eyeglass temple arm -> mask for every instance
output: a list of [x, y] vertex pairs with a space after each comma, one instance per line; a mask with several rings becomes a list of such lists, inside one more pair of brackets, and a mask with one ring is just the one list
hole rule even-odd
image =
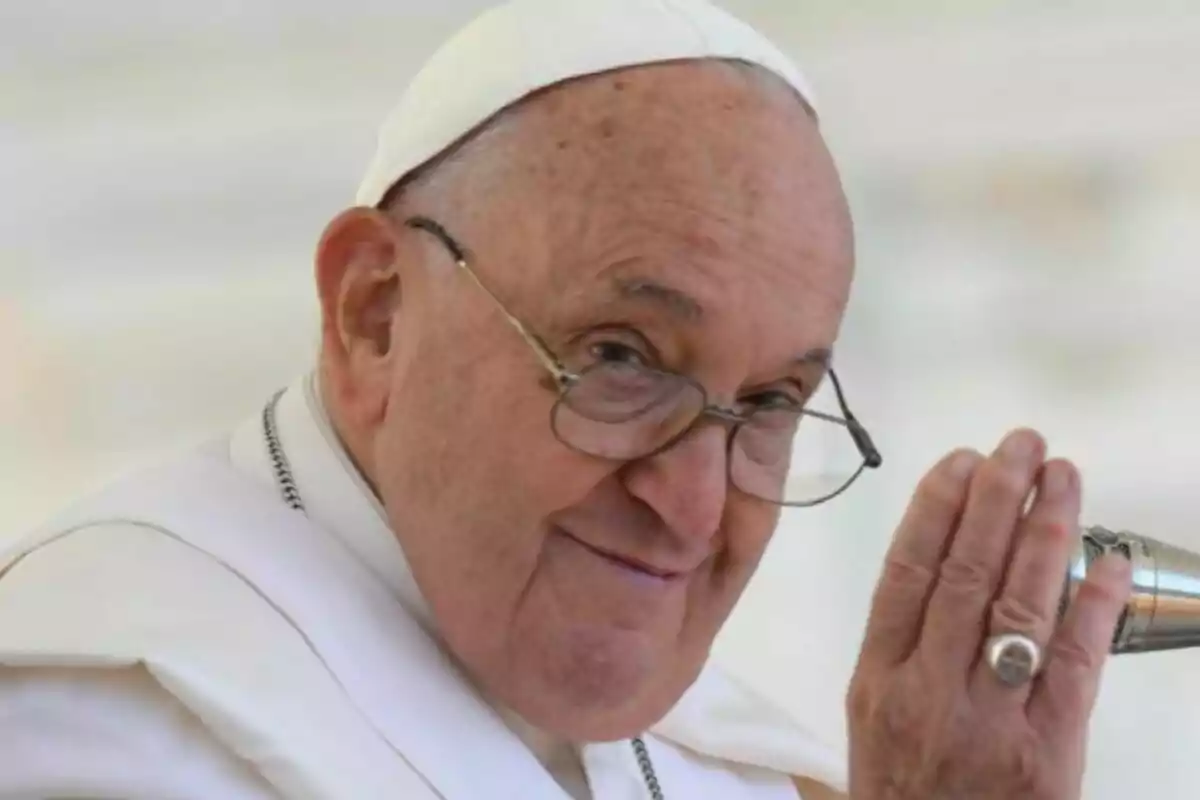
[[458, 267], [466, 273], [471, 279], [492, 301], [508, 321], [532, 349], [543, 366], [561, 386], [571, 383], [575, 378], [559, 361], [537, 335], [528, 330], [524, 324], [509, 312], [501, 300], [482, 281], [468, 263], [466, 252], [448, 233], [438, 222], [425, 217], [413, 217], [405, 223], [410, 227], [427, 231], [439, 239], [450, 252]]
[[829, 375], [832, 382], [841, 412], [847, 424], [848, 430], [857, 448], [864, 460], [865, 467], [874, 469], [882, 465], [882, 456], [869, 433], [850, 410], [847, 403], [839, 380], [835, 372], [830, 368]]
[[[534, 351], [538, 359], [560, 385], [568, 385], [577, 377], [563, 366], [538, 336], [529, 331], [523, 323], [508, 311], [504, 304], [481, 280], [469, 264], [464, 250], [438, 222], [425, 217], [412, 217], [405, 223], [410, 227], [427, 231], [439, 239], [450, 252], [456, 263], [492, 301], [510, 323]], [[840, 408], [851, 436], [864, 460], [865, 466], [873, 469], [882, 465], [882, 457], [869, 434], [849, 409], [841, 386], [835, 372], [830, 368], [829, 375], [833, 384]]]
[[464, 259], [459, 259], [456, 264], [469, 275], [475, 284], [487, 294], [508, 321], [533, 350], [541, 363], [552, 375], [558, 383], [569, 383], [573, 377], [550, 351], [537, 335], [528, 330], [524, 324], [507, 310], [499, 299], [479, 278]]

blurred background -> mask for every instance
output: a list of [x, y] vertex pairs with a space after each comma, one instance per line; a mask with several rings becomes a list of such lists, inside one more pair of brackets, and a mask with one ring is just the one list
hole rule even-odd
[[[1200, 548], [1200, 424], [1195, 413], [1200, 383], [1200, 9], [1193, 0], [858, 0], [726, 0], [725, 5], [773, 37], [800, 62], [819, 90], [827, 135], [841, 163], [857, 217], [861, 254], [859, 278], [838, 365], [852, 404], [885, 453], [885, 466], [829, 507], [788, 515], [757, 578], [718, 646], [717, 658], [835, 743], [845, 735], [841, 704], [880, 559], [914, 483], [943, 452], [962, 443], [988, 449], [1013, 425], [1035, 425], [1084, 471], [1086, 519]], [[0, 4], [0, 538], [37, 521], [65, 500], [117, 471], [253, 415], [270, 392], [309, 366], [317, 338], [310, 256], [324, 223], [351, 200], [383, 115], [436, 44], [486, 4], [478, 0], [339, 0], [212, 0], [202, 3], [44, 1]], [[1199, 652], [1121, 657], [1111, 665], [1095, 722], [1085, 796], [1092, 800], [1193, 797], [1200, 744]]]

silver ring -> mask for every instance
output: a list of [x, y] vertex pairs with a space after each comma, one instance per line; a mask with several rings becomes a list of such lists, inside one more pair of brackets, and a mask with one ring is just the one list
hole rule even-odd
[[1042, 649], [1033, 639], [1022, 634], [1014, 633], [1005, 633], [991, 636], [985, 643], [985, 659], [992, 671], [1003, 684], [1010, 687], [1019, 687], [1031, 680], [1040, 671], [1042, 659]]

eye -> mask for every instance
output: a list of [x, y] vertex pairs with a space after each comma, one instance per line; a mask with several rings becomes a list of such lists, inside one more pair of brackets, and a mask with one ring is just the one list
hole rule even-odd
[[589, 355], [598, 362], [602, 362], [643, 366], [648, 366], [648, 359], [643, 353], [626, 343], [614, 340], [603, 340], [592, 343], [588, 348]]
[[740, 402], [756, 409], [765, 408], [802, 408], [805, 403], [805, 399], [798, 387], [788, 389], [776, 389], [758, 392], [742, 399]]

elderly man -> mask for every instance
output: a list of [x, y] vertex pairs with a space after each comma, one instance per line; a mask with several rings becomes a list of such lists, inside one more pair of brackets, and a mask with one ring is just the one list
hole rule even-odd
[[[480, 18], [433, 57], [386, 126], [356, 205], [328, 224], [315, 255], [323, 334], [319, 365], [229, 437], [111, 486], [0, 555], [0, 796], [140, 798], [673, 798], [1045, 798], [1078, 797], [1087, 721], [1127, 578], [1120, 561], [1101, 561], [1060, 623], [1056, 612], [1079, 504], [1078, 475], [1031, 431], [1016, 430], [988, 457], [964, 449], [933, 468], [918, 487], [883, 572], [849, 697], [850, 764], [707, 663], [711, 643], [749, 581], [785, 505], [812, 505], [837, 495], [880, 458], [829, 363], [851, 283], [853, 252], [850, 216], [803, 77], [757, 33], [699, 0], [616, 0], [578, 5], [551, 0], [517, 0]], [[802, 448], [811, 441], [826, 448], [808, 465]]]

